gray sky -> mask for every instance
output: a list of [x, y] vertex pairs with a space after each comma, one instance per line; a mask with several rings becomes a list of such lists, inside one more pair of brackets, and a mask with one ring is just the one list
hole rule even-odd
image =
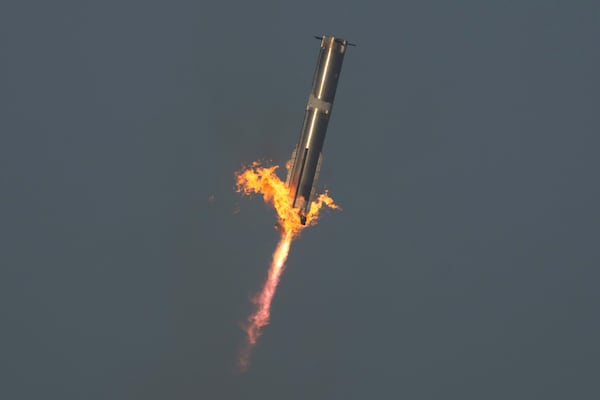
[[[492, 1], [328, 2], [258, 2], [124, 1], [3, 2], [0, 8], [0, 318], [0, 399], [127, 399], [600, 399], [600, 293], [599, 133], [600, 129], [600, 8], [595, 1]], [[330, 213], [295, 242], [273, 307], [272, 324], [265, 329], [246, 375], [233, 373], [243, 334], [238, 325], [250, 311], [249, 297], [259, 289], [277, 239], [274, 213], [258, 199], [250, 201], [233, 192], [233, 173], [242, 163], [264, 158], [283, 164], [297, 141], [318, 49], [314, 34], [335, 34], [357, 43], [346, 56], [325, 148], [321, 181], [345, 210]]]

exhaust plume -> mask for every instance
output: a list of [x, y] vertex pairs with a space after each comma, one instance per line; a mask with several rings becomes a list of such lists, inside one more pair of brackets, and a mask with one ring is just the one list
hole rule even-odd
[[[277, 213], [278, 225], [281, 237], [272, 257], [272, 261], [265, 281], [261, 290], [252, 300], [255, 308], [243, 326], [246, 336], [246, 341], [242, 347], [238, 361], [240, 371], [247, 371], [251, 352], [261, 334], [261, 329], [269, 323], [271, 305], [287, 259], [293, 239], [297, 237], [301, 230], [317, 222], [320, 210], [325, 206], [334, 209], [340, 209], [326, 192], [321, 194], [311, 204], [307, 214], [305, 224], [303, 224], [297, 209], [293, 208], [289, 189], [275, 172], [279, 166], [264, 167], [258, 162], [254, 162], [248, 167], [236, 172], [236, 179], [237, 191], [246, 195], [261, 194], [265, 202], [273, 206]], [[290, 162], [285, 165], [289, 168]]]

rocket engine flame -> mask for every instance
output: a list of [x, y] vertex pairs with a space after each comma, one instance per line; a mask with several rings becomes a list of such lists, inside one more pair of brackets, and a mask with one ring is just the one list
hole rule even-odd
[[269, 323], [270, 315], [270, 307], [288, 256], [293, 236], [290, 232], [285, 232], [282, 236], [273, 254], [272, 262], [265, 282], [261, 291], [252, 300], [256, 307], [255, 311], [248, 317], [247, 323], [244, 327], [247, 335], [247, 341], [242, 349], [239, 360], [239, 366], [241, 371], [245, 371], [249, 365], [249, 359], [251, 350], [256, 343], [261, 333], [261, 329]]
[[[251, 300], [255, 305], [255, 309], [248, 318], [246, 323], [243, 327], [246, 333], [246, 342], [242, 348], [238, 362], [239, 367], [242, 372], [248, 369], [250, 354], [261, 333], [261, 329], [269, 323], [271, 305], [288, 256], [293, 239], [297, 237], [301, 230], [316, 223], [321, 209], [325, 206], [334, 209], [341, 209], [326, 192], [321, 194], [311, 203], [309, 211], [306, 216], [306, 225], [301, 224], [300, 216], [297, 209], [293, 207], [289, 189], [275, 173], [279, 166], [264, 167], [258, 162], [254, 162], [248, 167], [236, 173], [236, 181], [237, 191], [246, 195], [261, 194], [266, 202], [276, 209], [281, 235], [279, 242], [273, 254], [272, 261], [265, 281], [261, 291]], [[289, 169], [290, 161], [285, 165]]]
[[[262, 166], [260, 162], [255, 161], [248, 167], [236, 173], [236, 177], [237, 191], [246, 195], [257, 194], [262, 194], [265, 202], [273, 206], [277, 213], [279, 224], [284, 232], [289, 231], [295, 237], [303, 229], [308, 226], [313, 225], [317, 222], [319, 215], [321, 209], [326, 206], [332, 209], [340, 209], [326, 191], [318, 196], [311, 204], [309, 211], [306, 216], [306, 225], [302, 224], [299, 216], [298, 209], [292, 206], [292, 199], [289, 189], [281, 179], [277, 176], [276, 170], [280, 167], [276, 165], [268, 167]], [[286, 169], [290, 167], [289, 160], [286, 164]]]

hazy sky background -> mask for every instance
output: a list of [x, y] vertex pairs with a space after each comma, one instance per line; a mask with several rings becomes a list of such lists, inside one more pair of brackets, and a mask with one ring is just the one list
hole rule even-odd
[[[600, 399], [600, 211], [600, 49], [600, 4], [595, 1], [230, 2], [226, 1], [2, 1], [0, 13], [0, 399]], [[317, 55], [319, 34], [335, 34], [359, 44], [346, 55], [325, 147], [321, 181], [345, 210], [329, 213], [295, 243], [273, 306], [272, 324], [265, 329], [246, 375], [233, 372], [243, 333], [238, 325], [250, 311], [249, 297], [261, 287], [277, 238], [274, 213], [258, 199], [250, 201], [233, 192], [233, 173], [243, 163], [262, 158], [284, 163], [297, 141]]]

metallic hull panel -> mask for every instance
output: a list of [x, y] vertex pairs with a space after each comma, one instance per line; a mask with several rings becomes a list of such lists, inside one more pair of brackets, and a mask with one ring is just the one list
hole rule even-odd
[[315, 192], [316, 182], [321, 163], [323, 146], [327, 128], [331, 114], [334, 99], [345, 53], [349, 43], [342, 39], [324, 36], [321, 40], [321, 44], [311, 90], [307, 104], [303, 125], [300, 136], [299, 142], [292, 154], [291, 165], [286, 182], [289, 188], [294, 208], [298, 208], [303, 225]]

